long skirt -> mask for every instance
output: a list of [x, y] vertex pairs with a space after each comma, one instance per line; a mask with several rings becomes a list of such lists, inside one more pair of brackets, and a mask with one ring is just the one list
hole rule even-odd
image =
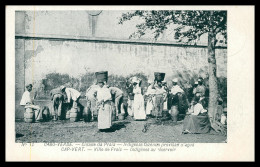
[[128, 108], [127, 109], [128, 115], [133, 116], [133, 104], [134, 100], [130, 100], [129, 98], [128, 103]]
[[111, 128], [112, 124], [112, 108], [110, 100], [109, 102], [105, 102], [104, 105], [99, 106], [98, 119], [98, 129], [106, 129]]
[[144, 99], [142, 95], [140, 94], [136, 94], [134, 97], [134, 102], [133, 106], [134, 110], [134, 118], [137, 120], [141, 120], [146, 119], [146, 115], [144, 107]]
[[152, 115], [156, 117], [160, 117], [162, 116], [163, 106], [164, 100], [163, 95], [156, 95], [155, 97], [154, 104], [154, 108], [152, 114]]
[[191, 133], [197, 133], [202, 134], [210, 132], [211, 126], [208, 115], [206, 114], [203, 115], [186, 115], [183, 124], [183, 131], [187, 131]]
[[153, 103], [152, 99], [148, 99], [146, 107], [146, 115], [150, 115], [152, 110], [153, 110]]
[[90, 108], [92, 117], [94, 117], [95, 115], [95, 118], [98, 114], [97, 105], [96, 106], [97, 100], [93, 97], [91, 97], [87, 99], [87, 106]]

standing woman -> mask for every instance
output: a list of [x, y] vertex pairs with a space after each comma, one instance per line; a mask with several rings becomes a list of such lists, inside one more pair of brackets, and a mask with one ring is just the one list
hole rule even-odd
[[96, 75], [99, 88], [96, 89], [97, 97], [98, 118], [98, 129], [101, 131], [111, 128], [112, 124], [112, 97], [109, 88], [105, 86], [106, 80], [107, 82], [108, 73], [107, 71], [103, 71], [101, 72], [97, 72]]
[[128, 115], [132, 117], [133, 117], [133, 107], [134, 97], [133, 90], [133, 86], [132, 82], [128, 81], [127, 80], [126, 87], [126, 88], [128, 96], [128, 100], [127, 105], [128, 103], [127, 111]]
[[154, 107], [153, 103], [155, 100], [155, 89], [153, 89], [154, 85], [152, 80], [148, 80], [148, 84], [149, 84], [146, 94], [148, 101], [147, 99], [146, 111], [146, 115], [149, 116], [150, 116]]
[[146, 115], [144, 107], [144, 97], [143, 99], [142, 91], [140, 86], [141, 84], [141, 80], [135, 77], [134, 79], [133, 77], [133, 81], [134, 89], [133, 87], [134, 98], [134, 102], [133, 106], [134, 112], [134, 119], [137, 120], [142, 120], [146, 119]]

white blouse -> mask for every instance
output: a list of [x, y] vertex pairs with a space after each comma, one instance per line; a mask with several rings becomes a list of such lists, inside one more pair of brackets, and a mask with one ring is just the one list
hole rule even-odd
[[20, 105], [26, 105], [26, 103], [31, 103], [32, 105], [32, 100], [30, 94], [30, 92], [26, 90], [23, 94], [22, 97], [21, 102], [20, 100]]

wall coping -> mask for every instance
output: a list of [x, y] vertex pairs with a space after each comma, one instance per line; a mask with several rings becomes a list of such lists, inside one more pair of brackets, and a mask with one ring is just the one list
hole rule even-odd
[[[192, 45], [177, 43], [166, 41], [160, 41], [154, 42], [146, 40], [127, 40], [107, 38], [95, 37], [87, 37], [79, 36], [59, 35], [54, 35], [50, 34], [46, 35], [38, 34], [15, 34], [15, 38], [18, 39], [27, 39], [44, 40], [48, 40], [67, 41], [71, 41], [86, 42], [109, 43], [125, 44], [144, 45], [158, 45], [167, 46], [186, 47], [203, 48], [207, 48], [207, 45]], [[216, 46], [216, 49], [227, 49], [227, 46]]]

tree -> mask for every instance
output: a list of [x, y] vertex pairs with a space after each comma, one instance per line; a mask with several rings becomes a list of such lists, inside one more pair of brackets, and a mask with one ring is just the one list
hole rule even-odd
[[123, 13], [119, 20], [119, 24], [122, 24], [126, 21], [130, 20], [134, 17], [138, 17], [144, 20], [142, 23], [136, 25], [137, 31], [131, 34], [130, 38], [142, 37], [148, 30], [152, 31], [154, 35], [154, 39], [157, 40], [162, 33], [171, 25], [175, 25], [174, 32], [174, 39], [178, 41], [183, 43], [196, 45], [196, 41], [200, 39], [201, 35], [207, 34], [208, 38], [208, 48], [209, 78], [209, 102], [208, 109], [209, 117], [212, 118], [217, 106], [218, 89], [216, 73], [216, 62], [215, 53], [216, 43], [219, 41], [220, 43], [224, 41], [222, 40], [218, 40], [217, 36], [222, 35], [227, 40], [227, 11], [203, 11], [193, 10], [185, 11], [179, 10], [175, 11], [169, 10], [151, 10], [149, 11], [139, 10], [131, 12]]

